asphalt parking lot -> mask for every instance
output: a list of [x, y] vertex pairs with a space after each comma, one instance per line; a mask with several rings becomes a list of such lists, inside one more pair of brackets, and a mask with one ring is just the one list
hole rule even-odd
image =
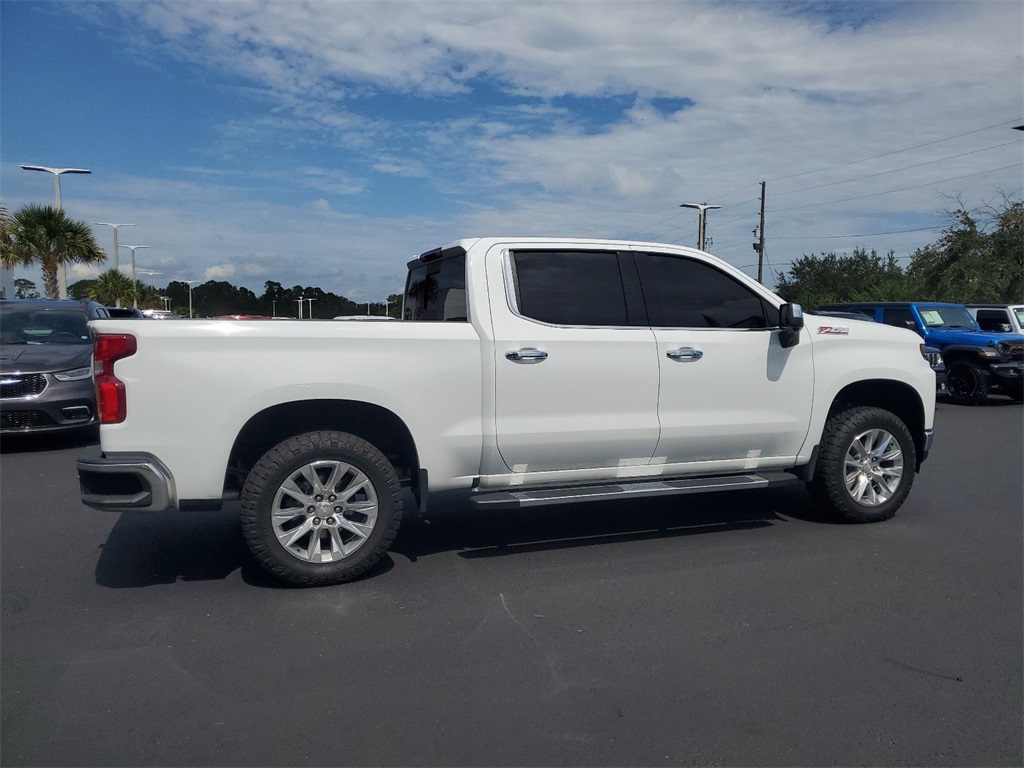
[[1022, 725], [1024, 408], [994, 397], [984, 408], [938, 404], [935, 448], [903, 510], [890, 522], [865, 526], [836, 525], [817, 517], [801, 487], [487, 515], [438, 509], [407, 517], [392, 552], [369, 577], [349, 585], [309, 590], [287, 588], [267, 578], [245, 550], [233, 505], [222, 512], [113, 516], [80, 505], [73, 461], [99, 446], [58, 440], [3, 440], [0, 461], [0, 686], [0, 761], [4, 765], [582, 765], [1022, 765]]

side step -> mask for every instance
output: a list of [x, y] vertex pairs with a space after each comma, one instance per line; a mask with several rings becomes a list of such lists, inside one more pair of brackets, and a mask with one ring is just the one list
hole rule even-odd
[[479, 491], [469, 500], [472, 505], [480, 509], [506, 509], [607, 500], [759, 488], [798, 481], [793, 475], [781, 472], [775, 473], [699, 477], [668, 480], [656, 479], [623, 483], [533, 488], [521, 491]]

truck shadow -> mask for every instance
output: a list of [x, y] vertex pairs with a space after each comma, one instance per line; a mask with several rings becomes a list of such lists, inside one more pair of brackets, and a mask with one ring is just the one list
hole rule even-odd
[[[802, 485], [757, 491], [743, 491], [651, 499], [638, 502], [604, 502], [506, 512], [479, 512], [450, 506], [419, 514], [409, 496], [402, 526], [390, 551], [413, 562], [430, 554], [453, 553], [461, 558], [476, 559], [658, 539], [718, 534], [770, 527], [793, 519], [825, 523], [830, 522], [814, 510]], [[269, 588], [292, 588], [268, 575], [249, 552], [241, 532], [237, 502], [217, 512], [171, 512], [121, 515], [102, 546], [95, 572], [96, 584], [110, 588], [137, 588], [186, 581], [223, 580], [238, 570], [247, 585]], [[363, 579], [379, 577], [395, 567], [390, 557], [386, 555]]]
[[501, 512], [483, 512], [452, 509], [433, 510], [405, 521], [391, 550], [413, 561], [422, 556], [454, 551], [460, 558], [471, 559], [510, 556], [524, 553], [606, 545], [652, 539], [672, 538], [766, 528], [791, 518], [814, 522], [830, 522], [814, 510], [803, 487], [797, 486], [756, 491], [742, 491], [666, 497], [637, 501], [609, 501]]
[[[102, 547], [95, 573], [97, 584], [111, 588], [126, 588], [152, 586], [180, 581], [221, 580], [239, 569], [256, 571], [261, 569], [251, 558], [242, 536], [237, 509], [234, 505], [227, 505], [223, 511], [195, 513], [175, 511], [138, 514], [124, 514], [119, 517]], [[273, 584], [268, 575], [267, 586]]]

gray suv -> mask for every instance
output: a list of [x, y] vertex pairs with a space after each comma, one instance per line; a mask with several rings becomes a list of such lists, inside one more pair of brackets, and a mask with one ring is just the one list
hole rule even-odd
[[97, 423], [92, 363], [93, 341], [87, 320], [105, 316], [101, 305], [90, 301], [0, 300], [0, 433], [35, 433], [87, 428]]

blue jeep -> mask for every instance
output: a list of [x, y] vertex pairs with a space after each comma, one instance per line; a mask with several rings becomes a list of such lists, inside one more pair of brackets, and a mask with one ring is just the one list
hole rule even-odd
[[963, 404], [979, 404], [984, 402], [990, 392], [1000, 392], [1020, 403], [1024, 398], [1024, 335], [986, 332], [980, 329], [975, 319], [964, 305], [933, 302], [849, 302], [822, 306], [821, 310], [862, 312], [878, 322], [914, 330], [924, 339], [925, 344], [940, 349], [947, 373], [946, 387], [951, 400]]

